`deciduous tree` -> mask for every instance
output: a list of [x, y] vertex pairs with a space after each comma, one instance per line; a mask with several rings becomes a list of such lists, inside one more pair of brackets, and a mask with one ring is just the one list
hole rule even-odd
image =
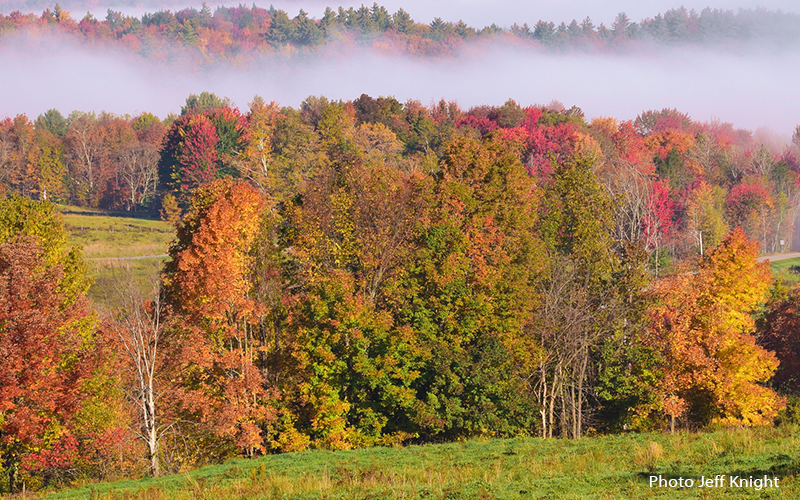
[[0, 445], [10, 491], [16, 492], [20, 461], [29, 452], [50, 446], [69, 434], [68, 424], [71, 417], [79, 410], [82, 397], [81, 386], [92, 370], [93, 358], [87, 348], [91, 343], [93, 322], [85, 296], [67, 297], [59, 287], [65, 273], [63, 264], [45, 266], [46, 254], [34, 236], [18, 236], [0, 245], [0, 354], [4, 361], [4, 368], [0, 373]]
[[171, 342], [165, 348], [180, 386], [176, 399], [178, 409], [188, 415], [199, 427], [195, 431], [221, 439], [222, 451], [229, 445], [250, 454], [265, 450], [264, 427], [275, 418], [268, 400], [276, 394], [267, 385], [264, 373], [256, 365], [261, 347], [256, 338], [261, 306], [249, 297], [252, 284], [249, 280], [250, 248], [256, 236], [266, 201], [258, 191], [247, 183], [221, 179], [197, 190], [192, 200], [192, 208], [178, 229], [178, 239], [170, 250], [172, 260], [165, 268], [164, 278], [174, 331]]
[[160, 445], [163, 436], [172, 426], [165, 418], [164, 406], [170, 395], [168, 391], [171, 384], [165, 371], [164, 349], [165, 321], [163, 294], [160, 282], [154, 281], [152, 297], [145, 300], [130, 276], [127, 281], [120, 277], [117, 282], [117, 301], [120, 305], [103, 325], [127, 375], [122, 380], [126, 385], [127, 393], [137, 409], [138, 437], [146, 444], [150, 473], [154, 477], [161, 475]]
[[743, 231], [737, 228], [724, 239], [720, 245], [707, 253], [701, 264], [697, 274], [681, 274], [662, 279], [651, 288], [657, 303], [651, 311], [651, 322], [645, 341], [660, 353], [663, 376], [657, 387], [662, 402], [653, 409], [662, 411], [674, 419], [685, 414], [689, 419], [702, 423], [716, 422], [737, 425], [767, 425], [775, 416], [783, 403], [772, 390], [761, 385], [769, 380], [778, 365], [774, 354], [757, 345], [752, 334], [754, 330], [753, 311], [766, 300], [771, 281], [771, 273], [767, 265], [756, 262], [757, 244], [749, 241]]
[[102, 176], [103, 172], [102, 164], [105, 160], [107, 153], [97, 119], [93, 114], [75, 112], [70, 115], [70, 126], [65, 138], [66, 150], [69, 161], [70, 192], [72, 202], [80, 205], [97, 206], [98, 196], [103, 180]]
[[217, 165], [218, 155], [216, 147], [219, 140], [216, 129], [208, 118], [204, 114], [190, 113], [182, 116], [173, 123], [165, 138], [159, 165], [159, 174], [162, 185], [170, 187], [178, 200], [184, 207], [188, 206], [193, 190], [217, 177]]

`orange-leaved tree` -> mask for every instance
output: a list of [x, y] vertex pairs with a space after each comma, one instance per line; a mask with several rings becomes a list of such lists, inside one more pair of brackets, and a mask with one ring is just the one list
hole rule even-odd
[[698, 423], [720, 423], [724, 425], [765, 425], [771, 422], [783, 402], [773, 391], [762, 384], [770, 379], [778, 364], [774, 354], [757, 345], [752, 334], [755, 325], [752, 313], [767, 299], [772, 280], [770, 269], [756, 260], [758, 244], [748, 240], [742, 229], [738, 228], [725, 237], [719, 246], [708, 252], [696, 274], [680, 274], [660, 280], [651, 289], [656, 303], [651, 310], [651, 323], [646, 336], [647, 342], [660, 352], [663, 376], [658, 385], [660, 405], [656, 404], [674, 423], [675, 418], [686, 416]]
[[260, 338], [259, 319], [263, 313], [261, 305], [250, 298], [250, 248], [256, 238], [267, 200], [249, 183], [220, 179], [198, 189], [194, 196], [190, 212], [178, 228], [178, 239], [170, 250], [172, 260], [165, 268], [164, 281], [173, 332], [165, 347], [181, 386], [176, 389], [178, 408], [201, 426], [197, 430], [207, 437], [217, 437], [218, 451], [231, 446], [250, 454], [263, 449], [262, 425], [272, 418], [265, 401], [269, 398], [264, 374], [256, 365], [264, 340]]

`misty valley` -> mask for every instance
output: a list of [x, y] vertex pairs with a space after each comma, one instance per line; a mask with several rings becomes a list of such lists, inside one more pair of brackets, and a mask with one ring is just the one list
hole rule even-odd
[[[513, 498], [554, 497], [694, 498], [699, 483], [705, 496], [786, 498], [800, 494], [800, 442], [800, 230], [800, 110], [787, 79], [800, 37], [800, 15], [775, 9], [674, 9], [635, 22], [622, 12], [611, 23], [543, 21], [478, 28], [437, 17], [425, 24], [381, 6], [327, 8], [320, 16], [255, 6], [165, 9], [134, 15], [108, 9], [106, 19], [72, 17], [81, 4], [45, 6], [42, 15], [10, 11], [0, 2], [0, 61], [17, 70], [6, 81], [0, 116], [0, 496], [12, 498]], [[696, 74], [714, 74], [705, 88], [718, 102], [687, 92]], [[660, 80], [641, 93], [642, 79], [619, 84], [632, 69]], [[520, 72], [513, 88], [478, 79], [492, 63], [486, 81]], [[752, 60], [752, 74], [715, 88]], [[43, 78], [37, 63], [64, 77]], [[561, 64], [587, 73], [560, 75]]]

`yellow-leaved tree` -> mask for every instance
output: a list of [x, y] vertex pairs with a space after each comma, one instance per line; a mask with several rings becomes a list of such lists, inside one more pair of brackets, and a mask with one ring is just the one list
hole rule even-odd
[[767, 300], [772, 279], [768, 264], [757, 263], [758, 243], [749, 241], [740, 227], [725, 236], [719, 246], [708, 252], [696, 274], [688, 273], [662, 279], [652, 289], [655, 301], [651, 314], [651, 323], [646, 336], [647, 342], [660, 353], [663, 376], [657, 388], [659, 395], [657, 406], [646, 410], [660, 410], [670, 418], [673, 431], [676, 418], [684, 417], [698, 424], [717, 423], [724, 425], [765, 425], [770, 423], [784, 403], [780, 397], [762, 384], [770, 379], [778, 364], [774, 354], [757, 345], [752, 334], [755, 325], [752, 313]]

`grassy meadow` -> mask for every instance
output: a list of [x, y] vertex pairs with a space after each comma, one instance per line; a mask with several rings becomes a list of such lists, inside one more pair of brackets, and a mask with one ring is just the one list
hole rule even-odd
[[[575, 440], [528, 438], [502, 439], [478, 439], [446, 444], [367, 449], [335, 452], [319, 450], [268, 456], [255, 459], [237, 459], [185, 473], [154, 479], [132, 480], [84, 486], [46, 495], [47, 499], [281, 499], [424, 498], [437, 499], [482, 498], [490, 499], [567, 498], [615, 499], [628, 498], [800, 498], [800, 481], [794, 477], [800, 470], [799, 427], [787, 425], [775, 428], [721, 430], [706, 433], [632, 434], [605, 436]], [[727, 476], [723, 488], [650, 488], [649, 477], [653, 474], [667, 478], [698, 478], [721, 474], [745, 477], [780, 477], [779, 488], [731, 487]]]
[[107, 304], [117, 281], [131, 279], [143, 293], [149, 292], [151, 280], [157, 276], [165, 259], [168, 247], [173, 238], [174, 229], [171, 225], [161, 221], [128, 214], [118, 214], [84, 208], [61, 206], [60, 210], [65, 222], [70, 245], [80, 245], [83, 249], [83, 255], [87, 262], [90, 274], [95, 281], [89, 292], [90, 298], [98, 304]]
[[770, 262], [770, 267], [776, 279], [780, 280], [786, 284], [796, 285], [800, 283], [800, 272], [796, 271], [796, 266], [800, 267], [800, 257], [790, 259], [780, 260], [774, 262]]

